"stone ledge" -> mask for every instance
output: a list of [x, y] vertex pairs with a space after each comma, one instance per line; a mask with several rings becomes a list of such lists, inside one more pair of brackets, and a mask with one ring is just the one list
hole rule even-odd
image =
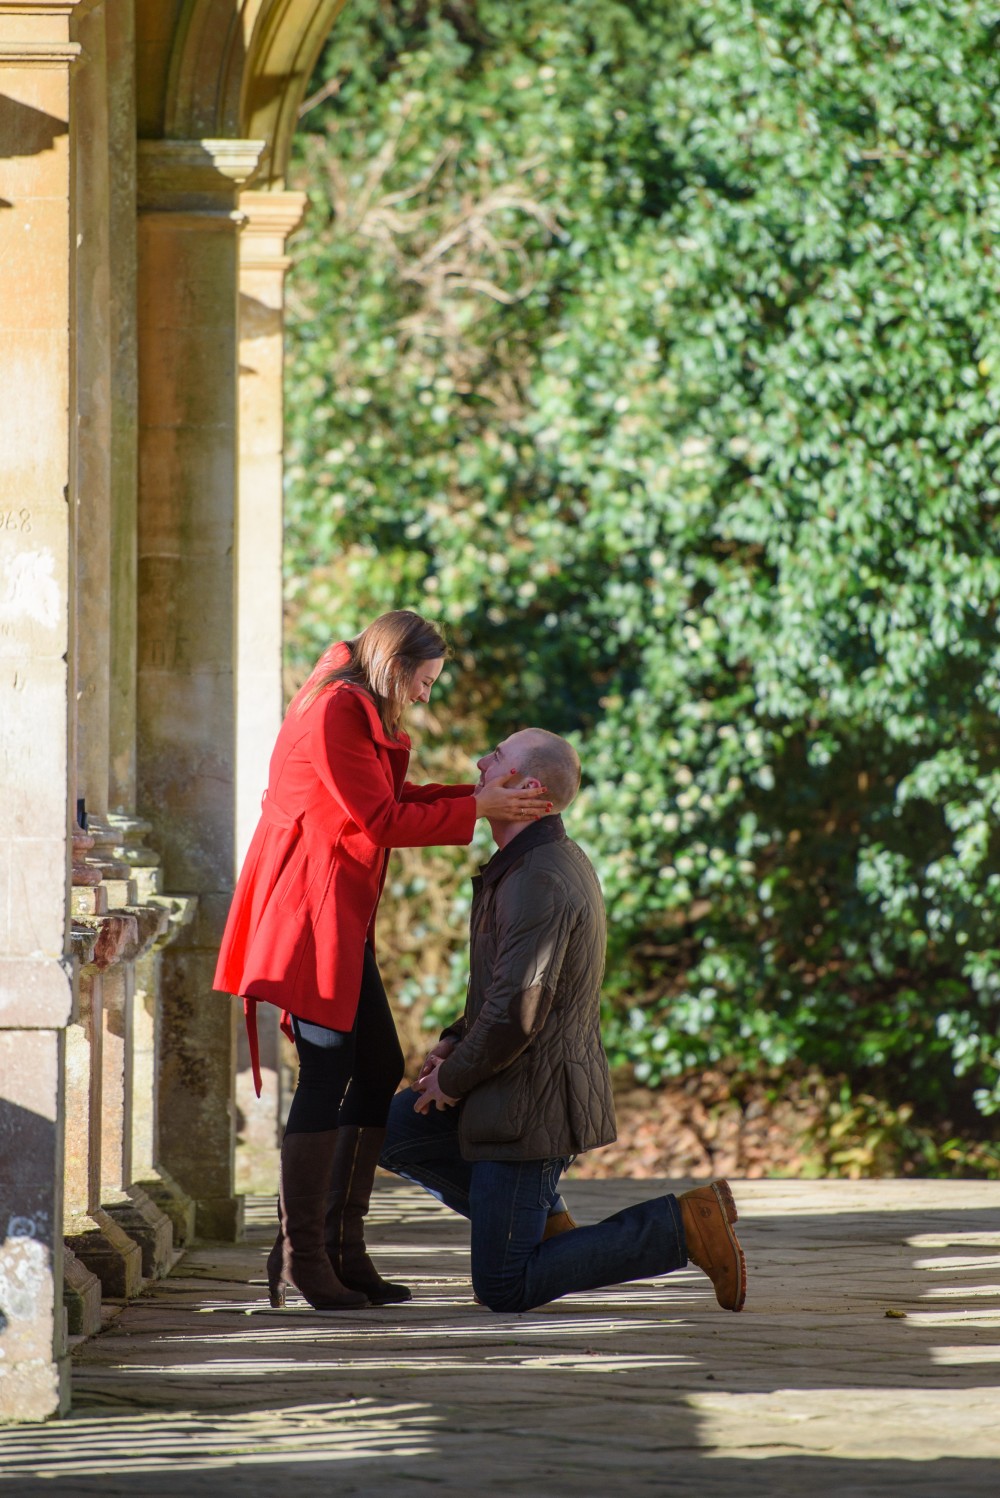
[[102, 1286], [96, 1275], [85, 1266], [68, 1245], [64, 1243], [63, 1256], [63, 1295], [67, 1316], [68, 1335], [83, 1337], [93, 1335], [102, 1328]]
[[108, 914], [79, 922], [79, 927], [89, 928], [95, 932], [95, 942], [87, 965], [103, 972], [112, 965], [128, 959], [130, 953], [138, 948], [138, 924], [134, 916], [121, 912], [109, 912]]
[[131, 1299], [140, 1293], [142, 1286], [142, 1254], [139, 1246], [103, 1208], [95, 1208], [91, 1213], [76, 1222], [65, 1236], [65, 1243], [88, 1270], [101, 1282], [102, 1298]]
[[195, 895], [152, 894], [148, 900], [149, 905], [159, 907], [166, 913], [167, 921], [162, 934], [154, 943], [155, 949], [159, 950], [177, 940], [183, 932], [193, 928], [199, 905], [199, 897]]
[[173, 1227], [171, 1221], [139, 1186], [126, 1187], [125, 1199], [102, 1204], [104, 1210], [140, 1248], [142, 1259], [142, 1273], [144, 1278], [160, 1278], [168, 1272], [175, 1261]]
[[130, 1196], [135, 1189], [140, 1191], [172, 1222], [174, 1250], [178, 1253], [195, 1241], [196, 1203], [182, 1189], [162, 1166], [156, 1165], [154, 1176], [144, 1177], [125, 1190]]

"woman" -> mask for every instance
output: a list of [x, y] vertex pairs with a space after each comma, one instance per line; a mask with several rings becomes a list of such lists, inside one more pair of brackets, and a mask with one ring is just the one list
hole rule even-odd
[[428, 701], [447, 651], [437, 629], [413, 612], [396, 610], [375, 620], [355, 640], [330, 647], [290, 706], [272, 754], [261, 818], [248, 851], [229, 913], [215, 977], [215, 988], [244, 997], [255, 1086], [261, 1094], [255, 1006], [262, 1000], [282, 1007], [282, 1027], [296, 1045], [301, 1067], [281, 1149], [278, 1238], [267, 1263], [271, 1305], [284, 1304], [284, 1281], [295, 1285], [314, 1308], [323, 1310], [410, 1299], [409, 1289], [382, 1280], [365, 1251], [363, 1228], [389, 1106], [403, 1074], [403, 1058], [375, 959], [374, 924], [390, 848], [469, 843], [477, 817], [534, 818], [547, 810], [546, 792], [500, 786], [414, 786], [405, 780], [411, 742], [400, 726], [409, 703]]

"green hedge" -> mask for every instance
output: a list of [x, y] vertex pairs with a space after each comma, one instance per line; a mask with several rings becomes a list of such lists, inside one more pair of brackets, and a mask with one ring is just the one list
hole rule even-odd
[[[445, 622], [464, 662], [451, 690], [497, 735], [532, 720], [577, 736], [587, 779], [572, 825], [602, 873], [611, 922], [608, 1034], [613, 1054], [650, 1082], [708, 1062], [818, 1067], [914, 1103], [920, 1117], [965, 1121], [1000, 1111], [1000, 730], [998, 455], [1000, 451], [1000, 18], [993, 7], [942, 0], [863, 4], [534, 0], [410, 6], [355, 0], [335, 30], [314, 85], [328, 95], [304, 116], [298, 169], [313, 204], [294, 273], [289, 392], [288, 598], [299, 662], [379, 608], [410, 602]], [[462, 990], [458, 946], [452, 992], [436, 995], [444, 1012]]]

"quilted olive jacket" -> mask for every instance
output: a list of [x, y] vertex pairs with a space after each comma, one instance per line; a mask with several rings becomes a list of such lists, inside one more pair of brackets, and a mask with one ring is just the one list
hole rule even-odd
[[616, 1139], [611, 1083], [600, 1031], [599, 998], [604, 969], [606, 929], [603, 899], [596, 873], [580, 847], [567, 837], [561, 818], [552, 815], [530, 825], [490, 859], [473, 881], [469, 986], [464, 1016], [444, 1033], [460, 1042], [440, 1067], [439, 1080], [444, 1093], [461, 1098], [460, 1145], [465, 1159], [507, 1161], [572, 1156]]

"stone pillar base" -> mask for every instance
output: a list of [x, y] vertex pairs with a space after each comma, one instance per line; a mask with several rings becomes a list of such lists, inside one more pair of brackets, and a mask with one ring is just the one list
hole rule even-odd
[[68, 1356], [61, 1356], [52, 1361], [25, 1362], [16, 1364], [7, 1370], [0, 1382], [0, 1422], [15, 1422], [42, 1421], [68, 1413], [70, 1408], [70, 1361]]
[[92, 1213], [72, 1225], [65, 1238], [66, 1244], [87, 1269], [100, 1281], [103, 1298], [130, 1299], [139, 1294], [142, 1284], [142, 1253], [139, 1245], [101, 1208], [96, 1208]]
[[76, 1256], [68, 1247], [64, 1246], [63, 1261], [64, 1280], [63, 1293], [64, 1306], [67, 1314], [67, 1329], [70, 1336], [92, 1336], [101, 1329], [102, 1321], [101, 1309], [102, 1289], [100, 1281]]
[[241, 1195], [217, 1198], [201, 1199], [196, 1202], [196, 1232], [199, 1239], [211, 1239], [229, 1242], [241, 1241], [244, 1234], [244, 1199]]
[[102, 1204], [105, 1211], [141, 1249], [142, 1275], [146, 1278], [160, 1278], [168, 1273], [174, 1262], [173, 1226], [170, 1220], [139, 1186], [127, 1187], [124, 1199]]
[[[178, 1251], [190, 1245], [195, 1238], [195, 1203], [161, 1166], [157, 1166], [155, 1175], [146, 1176], [136, 1184], [151, 1202], [170, 1220], [172, 1226], [174, 1251]], [[129, 1188], [129, 1195], [134, 1188]]]

